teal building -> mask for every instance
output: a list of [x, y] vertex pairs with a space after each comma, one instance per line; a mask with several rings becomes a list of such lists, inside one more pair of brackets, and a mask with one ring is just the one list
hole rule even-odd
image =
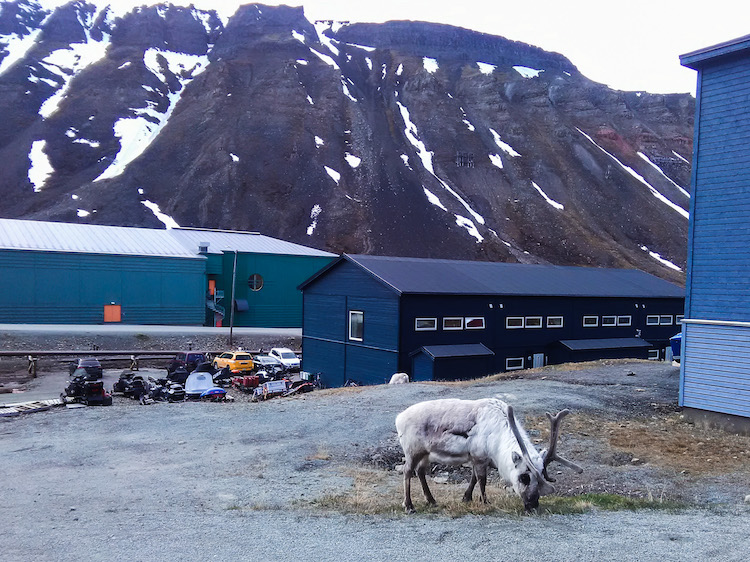
[[170, 230], [0, 219], [0, 280], [5, 289], [0, 294], [0, 323], [57, 323], [95, 324], [104, 323], [227, 326], [232, 319], [235, 326], [280, 327], [300, 327], [302, 320], [302, 295], [297, 286], [336, 258], [335, 254], [249, 232], [182, 228]]

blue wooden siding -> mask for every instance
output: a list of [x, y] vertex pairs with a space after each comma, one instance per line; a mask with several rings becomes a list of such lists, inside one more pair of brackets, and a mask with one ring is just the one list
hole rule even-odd
[[750, 319], [750, 252], [750, 230], [747, 226], [750, 215], [750, 57], [731, 59], [706, 66], [701, 70], [694, 160], [692, 220], [689, 244], [689, 257], [687, 317], [701, 319], [741, 321]]
[[412, 363], [410, 371], [406, 371], [411, 373], [412, 381], [433, 381], [433, 372], [434, 364], [431, 358], [423, 352], [417, 354], [412, 357]]
[[122, 323], [135, 324], [204, 324], [205, 286], [204, 259], [179, 259], [169, 258], [26, 251], [1, 251], [0, 256], [0, 281], [4, 289], [0, 296], [0, 322], [17, 323], [103, 323], [103, 306], [113, 302], [122, 306]]
[[[349, 378], [368, 384], [379, 384], [388, 381], [391, 375], [396, 372], [398, 363], [399, 305], [398, 295], [373, 279], [358, 267], [348, 262], [341, 262], [330, 271], [313, 282], [305, 288], [303, 296], [303, 369], [313, 372], [321, 372], [324, 382], [329, 386], [340, 386]], [[363, 341], [349, 341], [348, 336], [349, 312], [353, 310], [364, 312]]]
[[686, 323], [684, 327], [680, 395], [680, 406], [750, 417], [750, 327], [713, 325], [696, 323]]

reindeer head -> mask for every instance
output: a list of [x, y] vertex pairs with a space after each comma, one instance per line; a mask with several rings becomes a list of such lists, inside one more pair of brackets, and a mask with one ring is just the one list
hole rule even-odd
[[556, 447], [561, 421], [570, 411], [566, 409], [553, 416], [548, 413], [546, 414], [551, 423], [550, 440], [549, 447], [541, 452], [541, 467], [534, 460], [529, 453], [526, 443], [517, 426], [512, 406], [508, 405], [507, 410], [508, 422], [521, 450], [521, 456], [516, 452], [511, 453], [514, 466], [512, 481], [512, 486], [515, 492], [522, 498], [526, 512], [538, 508], [539, 497], [553, 493], [555, 488], [547, 482], [554, 482], [555, 480], [547, 475], [547, 466], [554, 460], [577, 471], [582, 473], [582, 468], [556, 455]]

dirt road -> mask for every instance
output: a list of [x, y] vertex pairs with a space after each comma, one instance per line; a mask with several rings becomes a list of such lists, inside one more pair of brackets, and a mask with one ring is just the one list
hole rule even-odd
[[[4, 560], [340, 560], [489, 559], [626, 560], [744, 559], [750, 534], [750, 508], [742, 501], [750, 489], [747, 469], [750, 439], [704, 432], [683, 422], [676, 411], [677, 369], [656, 362], [599, 363], [580, 368], [552, 367], [523, 373], [523, 378], [504, 378], [467, 384], [416, 384], [318, 391], [301, 397], [251, 403], [241, 396], [234, 404], [193, 403], [141, 405], [120, 397], [108, 408], [61, 409], [0, 420], [0, 470], [3, 480], [0, 556]], [[565, 504], [542, 498], [543, 515], [523, 515], [497, 481], [487, 488], [494, 510], [471, 506], [466, 514], [457, 514], [453, 506], [462, 493], [461, 473], [437, 472], [432, 486], [440, 508], [426, 511], [423, 499], [414, 494], [418, 514], [407, 516], [400, 512], [400, 474], [391, 468], [396, 445], [393, 419], [398, 412], [416, 401], [442, 397], [478, 398], [499, 394], [513, 404], [532, 437], [544, 440], [543, 412], [567, 407], [574, 411], [564, 425], [560, 453], [586, 468], [581, 476], [561, 468], [556, 486]], [[610, 510], [597, 508], [587, 498], [608, 496], [639, 499], [656, 509]]]

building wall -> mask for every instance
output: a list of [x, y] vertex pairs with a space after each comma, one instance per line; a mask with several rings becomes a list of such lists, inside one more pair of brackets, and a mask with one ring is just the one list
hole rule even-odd
[[750, 228], [750, 112], [750, 56], [746, 50], [743, 56], [710, 60], [699, 70], [693, 167], [693, 190], [688, 247], [686, 322], [683, 328], [680, 404], [685, 407], [750, 417], [750, 319]]
[[[667, 347], [669, 338], [680, 330], [676, 317], [683, 314], [683, 299], [569, 298], [543, 297], [431, 296], [407, 295], [402, 298], [401, 314], [400, 369], [409, 372], [413, 366], [409, 354], [423, 346], [453, 344], [482, 343], [495, 353], [491, 368], [496, 372], [506, 371], [506, 359], [524, 357], [524, 367], [529, 367], [535, 353], [543, 353], [549, 362], [557, 362], [563, 359], [556, 344], [561, 340], [612, 338], [631, 338], [637, 335], [659, 347]], [[484, 317], [485, 329], [443, 330], [443, 319], [447, 317]], [[528, 319], [541, 317], [542, 328], [507, 328], [507, 317]], [[433, 331], [416, 331], [415, 318], [437, 318], [437, 329]], [[605, 316], [619, 318], [630, 317], [630, 325], [604, 326], [602, 321]], [[583, 316], [595, 316], [598, 320], [597, 327], [583, 327]], [[548, 327], [548, 318], [563, 316], [563, 327]], [[647, 318], [652, 322], [657, 315], [660, 319], [659, 325], [648, 324]]]
[[[332, 261], [332, 257], [321, 257], [240, 253], [237, 257], [237, 265], [235, 291], [235, 299], [243, 299], [248, 302], [249, 310], [242, 312], [235, 311], [234, 326], [279, 327], [300, 327], [302, 323], [302, 293], [296, 288], [303, 282]], [[227, 327], [230, 322], [234, 252], [225, 252], [221, 260], [221, 274], [217, 279], [217, 288], [224, 291], [225, 298], [221, 303], [226, 309], [226, 316], [223, 323]], [[263, 279], [263, 287], [257, 291], [251, 290], [248, 284], [249, 279], [252, 274], [260, 274]]]
[[[386, 383], [398, 369], [398, 312], [399, 304], [398, 295], [388, 289], [350, 262], [340, 262], [330, 271], [305, 287], [303, 301], [303, 368], [308, 371], [319, 372], [324, 383], [329, 386], [341, 386], [348, 378], [367, 384]], [[362, 341], [351, 341], [348, 336], [348, 317], [351, 310], [364, 312], [364, 325]]]
[[202, 324], [204, 320], [205, 300], [204, 294], [205, 272], [204, 258], [187, 259], [30, 251], [2, 250], [0, 254], [0, 276], [4, 289], [0, 294], [0, 322], [15, 323], [76, 323], [97, 324], [103, 322], [103, 307], [113, 302], [122, 306], [122, 323], [135, 324]]
[[750, 216], [750, 105], [750, 55], [742, 58], [712, 64], [701, 70], [698, 98], [691, 223], [689, 246], [687, 317], [713, 320], [744, 321], [750, 320], [750, 235], [748, 224]]

